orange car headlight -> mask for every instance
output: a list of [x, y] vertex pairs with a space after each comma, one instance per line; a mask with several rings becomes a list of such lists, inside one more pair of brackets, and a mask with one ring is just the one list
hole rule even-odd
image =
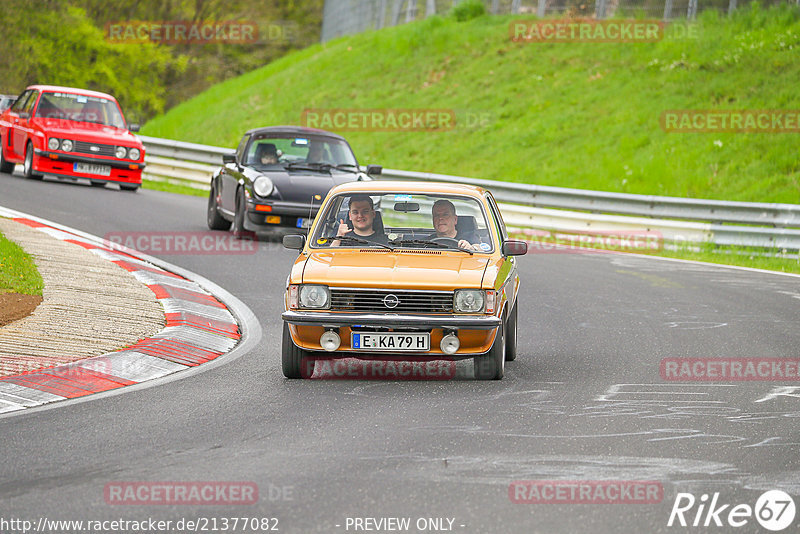
[[453, 309], [457, 313], [484, 313], [491, 314], [495, 312], [496, 302], [496, 291], [492, 290], [468, 289], [457, 289], [454, 293]]
[[319, 309], [325, 309], [330, 307], [330, 291], [326, 285], [304, 284], [299, 286], [299, 303], [302, 308]]
[[475, 313], [482, 312], [484, 308], [485, 298], [485, 294], [483, 290], [475, 289], [460, 289], [455, 291], [454, 296], [454, 311], [461, 313]]

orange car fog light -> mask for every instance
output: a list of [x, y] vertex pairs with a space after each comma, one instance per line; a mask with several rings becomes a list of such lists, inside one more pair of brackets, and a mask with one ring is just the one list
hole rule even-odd
[[266, 223], [273, 224], [278, 224], [282, 221], [280, 216], [267, 216], [266, 219]]
[[460, 347], [460, 340], [454, 333], [450, 333], [442, 338], [440, 345], [442, 352], [446, 354], [451, 355], [456, 353]]
[[338, 349], [341, 343], [340, 336], [333, 330], [327, 330], [320, 338], [320, 344], [323, 349], [329, 352], [332, 352]]
[[270, 205], [255, 205], [255, 210], [259, 212], [271, 212], [272, 210], [272, 206]]

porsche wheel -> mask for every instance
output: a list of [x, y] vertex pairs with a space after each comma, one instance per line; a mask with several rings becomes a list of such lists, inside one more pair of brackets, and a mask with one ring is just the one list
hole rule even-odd
[[477, 380], [499, 380], [503, 378], [504, 374], [505, 355], [506, 345], [505, 339], [506, 321], [502, 320], [501, 324], [498, 328], [493, 344], [488, 353], [473, 358], [474, 375]]
[[217, 202], [217, 196], [216, 187], [212, 185], [209, 195], [207, 209], [207, 224], [210, 230], [221, 230], [225, 231], [229, 230], [231, 226], [231, 222], [226, 220], [219, 214]]
[[[304, 350], [296, 346], [291, 337], [288, 325], [285, 321], [283, 326], [282, 349], [282, 370], [285, 377], [290, 379], [307, 378], [313, 374], [314, 366], [314, 362], [310, 357], [310, 352]], [[303, 366], [308, 367], [303, 370]]]
[[33, 168], [33, 155], [34, 151], [32, 143], [29, 142], [26, 149], [25, 158], [23, 168], [23, 174], [26, 179], [40, 180], [44, 177], [40, 174], [35, 172]]
[[2, 138], [0, 138], [0, 172], [9, 174], [13, 173], [15, 165], [11, 162], [6, 161], [3, 155], [2, 144]]

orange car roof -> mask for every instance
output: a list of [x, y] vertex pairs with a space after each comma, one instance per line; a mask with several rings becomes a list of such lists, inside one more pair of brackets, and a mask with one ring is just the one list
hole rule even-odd
[[430, 194], [459, 194], [480, 197], [485, 193], [485, 189], [475, 186], [454, 183], [436, 182], [392, 181], [378, 180], [380, 181], [362, 181], [350, 182], [336, 186], [330, 190], [330, 194], [347, 193], [356, 193], [377, 194], [391, 192]]

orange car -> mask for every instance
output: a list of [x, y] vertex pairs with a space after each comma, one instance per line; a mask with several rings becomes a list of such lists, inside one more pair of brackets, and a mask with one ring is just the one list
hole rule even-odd
[[346, 183], [330, 190], [308, 235], [284, 236], [283, 246], [301, 251], [287, 280], [281, 365], [286, 378], [310, 377], [315, 359], [355, 357], [361, 359], [387, 358], [473, 359], [476, 379], [502, 379], [506, 362], [516, 358], [517, 298], [520, 281], [514, 256], [527, 254], [527, 243], [507, 239], [507, 231], [492, 195], [484, 189], [459, 184], [375, 181]]

